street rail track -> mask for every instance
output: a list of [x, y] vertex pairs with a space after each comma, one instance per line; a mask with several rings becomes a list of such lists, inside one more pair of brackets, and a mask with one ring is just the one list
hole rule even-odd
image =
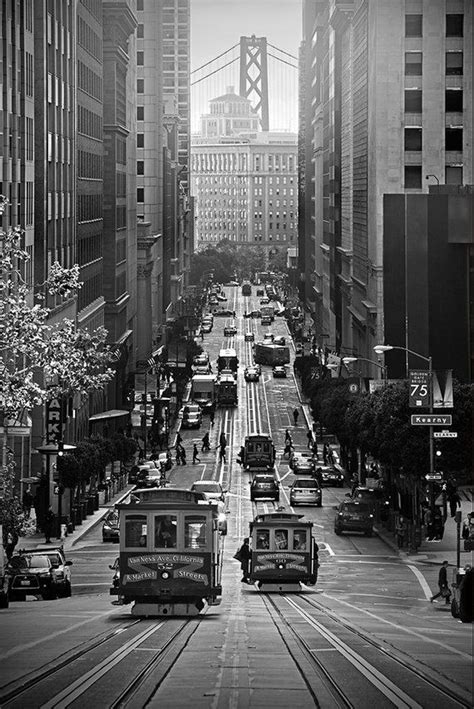
[[[151, 624], [145, 619], [139, 619], [96, 638], [81, 649], [70, 652], [65, 659], [53, 660], [54, 666], [45, 667], [18, 682], [0, 696], [0, 704], [3, 709], [28, 706], [40, 706], [44, 709], [65, 709], [100, 683], [103, 677], [114, 670], [119, 664], [127, 661], [131, 654], [159, 630], [170, 628], [178, 622], [178, 627], [172, 630], [169, 637], [161, 638], [157, 649], [149, 649], [151, 656], [140, 669], [131, 671], [124, 670], [120, 676], [128, 679], [116, 698], [111, 699], [109, 707], [144, 706], [146, 701], [156, 690], [163, 679], [179, 657], [189, 639], [196, 631], [205, 613], [201, 616], [183, 619], [170, 619], [155, 621]], [[97, 649], [102, 649], [120, 634], [140, 624], [147, 627], [115, 648], [110, 646], [109, 652], [102, 661], [97, 661], [93, 654]], [[72, 680], [62, 675], [61, 683], [63, 688], [51, 697], [51, 689], [45, 690], [46, 686], [51, 687], [51, 681], [89, 660], [91, 668], [78, 675]], [[49, 699], [31, 705], [31, 691], [37, 699], [43, 695], [43, 690]], [[156, 671], [162, 666], [161, 675]]]
[[[368, 681], [372, 684], [376, 691], [397, 707], [411, 707], [441, 706], [445, 709], [464, 709], [472, 706], [469, 691], [452, 686], [450, 678], [444, 675], [441, 682], [428, 667], [425, 672], [420, 666], [420, 660], [413, 657], [378, 640], [341, 618], [336, 612], [329, 610], [325, 605], [302, 593], [289, 595], [283, 593], [277, 597], [267, 596], [267, 603], [271, 605], [284, 625], [295, 636], [329, 683], [332, 692], [339, 694], [345, 706], [353, 706], [340, 684], [343, 673], [339, 671], [337, 675], [338, 683], [333, 677], [329, 664], [315, 654], [282, 607], [280, 601], [284, 601], [308, 625], [312, 628]], [[317, 611], [321, 616], [316, 617], [307, 611], [308, 605], [312, 612]], [[321, 653], [323, 659], [327, 661], [328, 653]], [[411, 688], [405, 692], [401, 687]]]

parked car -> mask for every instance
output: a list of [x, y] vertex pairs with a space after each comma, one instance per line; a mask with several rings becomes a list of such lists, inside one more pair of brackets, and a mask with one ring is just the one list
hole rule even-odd
[[334, 530], [337, 535], [343, 532], [361, 532], [368, 536], [372, 536], [373, 532], [373, 526], [374, 516], [368, 504], [356, 501], [352, 501], [348, 500], [341, 503], [338, 508], [335, 519]]
[[285, 378], [287, 377], [287, 373], [286, 368], [284, 365], [277, 365], [273, 367], [273, 377], [276, 378]]
[[302, 504], [315, 505], [321, 507], [322, 503], [322, 494], [321, 489], [317, 481], [313, 479], [297, 477], [290, 487], [290, 505]]
[[288, 462], [290, 468], [294, 470], [296, 465], [297, 465], [298, 461], [303, 460], [311, 462], [314, 467], [315, 460], [313, 454], [308, 450], [301, 451], [299, 450], [294, 450], [291, 454]]
[[260, 373], [256, 366], [252, 366], [247, 366], [244, 371], [244, 375], [245, 381], [250, 382], [255, 382], [259, 380]]
[[352, 499], [367, 504], [372, 512], [379, 518], [383, 520], [388, 518], [389, 501], [383, 489], [379, 488], [357, 487], [352, 495]]
[[272, 320], [270, 316], [263, 316], [261, 319], [261, 324], [264, 326], [270, 325], [272, 324]]
[[258, 499], [274, 499], [277, 503], [279, 500], [279, 482], [273, 475], [256, 473], [250, 483], [250, 497], [251, 501]]
[[284, 346], [286, 344], [286, 340], [284, 336], [276, 336], [275, 338], [274, 336], [273, 343], [275, 344]]
[[254, 333], [252, 332], [246, 332], [244, 338], [246, 342], [254, 342], [255, 338]]
[[102, 526], [102, 538], [103, 542], [119, 542], [119, 516], [117, 510], [111, 509], [106, 515], [103, 521]]
[[19, 600], [25, 600], [27, 595], [41, 596], [45, 600], [51, 600], [56, 599], [60, 591], [53, 566], [49, 558], [46, 554], [30, 554], [26, 552], [12, 556], [7, 566], [7, 571], [9, 578], [9, 595], [10, 601]]
[[207, 351], [203, 351], [203, 352], [197, 355], [193, 358], [193, 365], [196, 366], [205, 366], [209, 364], [209, 355]]
[[344, 483], [344, 476], [342, 471], [332, 466], [322, 465], [316, 465], [316, 475], [319, 479], [321, 484], [332, 485], [340, 487], [343, 487]]
[[184, 428], [200, 428], [202, 421], [202, 411], [201, 407], [197, 404], [187, 404], [180, 409], [181, 422], [181, 426]]
[[269, 342], [273, 342], [274, 338], [274, 334], [270, 332], [267, 332], [264, 334], [263, 341], [267, 343]]
[[50, 546], [46, 547], [37, 547], [33, 550], [20, 550], [16, 553], [23, 554], [28, 554], [29, 556], [42, 555], [46, 555], [50, 560], [54, 573], [57, 592], [60, 597], [70, 597], [72, 594], [71, 571], [70, 567], [74, 564], [72, 561], [66, 559], [65, 553], [62, 546], [53, 547]]
[[224, 336], [227, 337], [233, 336], [237, 334], [237, 328], [233, 325], [228, 325], [224, 327]]

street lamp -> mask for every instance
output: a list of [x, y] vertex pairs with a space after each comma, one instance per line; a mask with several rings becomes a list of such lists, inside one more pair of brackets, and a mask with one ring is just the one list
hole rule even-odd
[[342, 358], [343, 364], [349, 364], [358, 361], [364, 361], [376, 366], [382, 371], [382, 378], [384, 382], [384, 386], [386, 386], [387, 378], [387, 367], [374, 360], [362, 357], [354, 356], [347, 356]]

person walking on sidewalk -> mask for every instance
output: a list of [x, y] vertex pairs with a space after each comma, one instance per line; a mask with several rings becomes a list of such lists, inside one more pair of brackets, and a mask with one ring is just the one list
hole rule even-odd
[[45, 537], [45, 543], [47, 544], [51, 543], [51, 535], [54, 529], [55, 515], [50, 505], [45, 515], [43, 525], [43, 529]]
[[224, 461], [222, 462], [226, 463], [226, 446], [224, 445], [220, 445], [219, 450], [219, 461]]
[[198, 456], [198, 449], [196, 443], [194, 443], [193, 448], [193, 457], [192, 462], [193, 464], [200, 463], [200, 459]]
[[202, 443], [201, 452], [208, 451], [210, 450], [209, 432], [206, 432], [202, 439]]
[[285, 431], [285, 445], [288, 444], [292, 444], [292, 438], [288, 428]]
[[298, 409], [295, 408], [293, 412], [293, 418], [295, 427], [296, 426], [298, 425], [299, 412]]
[[459, 495], [455, 489], [451, 494], [449, 498], [449, 502], [451, 518], [454, 518], [457, 510], [459, 508], [461, 508], [461, 500]]
[[311, 431], [309, 429], [306, 435], [307, 439], [307, 445], [308, 449], [312, 449], [313, 445], [313, 435]]
[[401, 515], [397, 522], [396, 527], [396, 531], [397, 545], [400, 550], [405, 546], [406, 537], [407, 533], [407, 525], [403, 517]]
[[215, 413], [214, 408], [211, 408], [209, 412], [210, 418], [210, 423], [212, 427], [214, 424], [215, 417]]
[[438, 577], [438, 582], [439, 592], [431, 597], [430, 600], [431, 604], [435, 599], [441, 597], [445, 598], [445, 603], [450, 605], [451, 597], [451, 593], [449, 587], [447, 575], [447, 568], [449, 564], [448, 560], [444, 560], [440, 569]]

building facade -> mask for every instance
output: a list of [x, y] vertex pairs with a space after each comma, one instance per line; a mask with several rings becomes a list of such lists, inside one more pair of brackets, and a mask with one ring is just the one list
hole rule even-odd
[[326, 344], [340, 352], [372, 358], [374, 345], [384, 340], [383, 194], [389, 193], [412, 194], [427, 192], [430, 183], [471, 184], [473, 177], [472, 139], [473, 125], [473, 102], [472, 79], [474, 23], [472, 2], [461, 0], [381, 0], [377, 2], [329, 0], [317, 3], [305, 2], [304, 48], [305, 84], [302, 88], [301, 110], [307, 112], [304, 139], [306, 149], [305, 178], [307, 187], [314, 170], [314, 189], [306, 191], [304, 207], [315, 215], [313, 227], [306, 216], [300, 226], [301, 249], [312, 254], [312, 272], [306, 273], [303, 292], [311, 308], [317, 336], [327, 336]]
[[249, 100], [237, 95], [230, 86], [224, 95], [212, 100], [210, 113], [201, 117], [201, 134], [193, 136], [191, 189], [195, 199], [195, 227], [196, 249], [226, 239], [241, 245], [250, 243], [263, 247], [267, 255], [275, 254], [297, 243], [297, 136], [290, 133], [260, 132], [258, 115], [252, 109]]

